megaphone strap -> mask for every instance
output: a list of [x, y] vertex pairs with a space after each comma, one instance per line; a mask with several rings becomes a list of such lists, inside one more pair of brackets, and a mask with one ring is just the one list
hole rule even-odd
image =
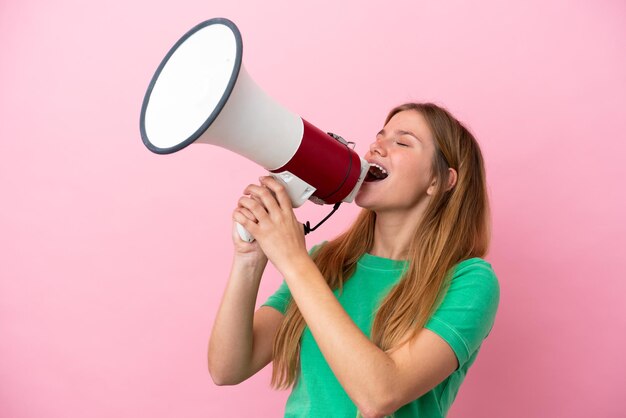
[[304, 234], [306, 235], [311, 232], [318, 228], [321, 225], [337, 211], [342, 202], [339, 202], [334, 204], [333, 209], [327, 216], [314, 227], [311, 228], [310, 223], [308, 220], [303, 226], [304, 226]]

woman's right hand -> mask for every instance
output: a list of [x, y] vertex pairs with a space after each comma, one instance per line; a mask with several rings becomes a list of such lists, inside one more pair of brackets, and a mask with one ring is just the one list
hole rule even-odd
[[[232, 236], [234, 247], [235, 257], [243, 262], [250, 263], [256, 265], [265, 264], [268, 260], [261, 248], [256, 240], [252, 242], [247, 242], [241, 239], [237, 230], [237, 222], [234, 220], [232, 227]], [[244, 212], [248, 210], [239, 206], [233, 213], [233, 218], [236, 211], [253, 220], [255, 219], [251, 213], [247, 214]]]

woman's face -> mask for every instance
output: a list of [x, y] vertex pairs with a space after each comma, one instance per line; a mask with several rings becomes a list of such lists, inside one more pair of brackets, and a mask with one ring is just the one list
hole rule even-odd
[[377, 164], [385, 169], [388, 176], [382, 180], [368, 182], [364, 182], [356, 196], [355, 201], [358, 206], [372, 210], [378, 213], [410, 211], [416, 208], [435, 189], [430, 187], [432, 183], [431, 176], [432, 161], [435, 150], [433, 138], [425, 119], [418, 111], [408, 110], [396, 113], [377, 135], [369, 150], [364, 157], [368, 162]]

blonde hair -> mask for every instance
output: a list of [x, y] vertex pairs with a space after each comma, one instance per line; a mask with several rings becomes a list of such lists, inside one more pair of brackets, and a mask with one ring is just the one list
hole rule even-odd
[[[398, 112], [417, 111], [426, 119], [434, 139], [435, 151], [432, 163], [432, 176], [437, 179], [438, 188], [432, 196], [421, 221], [417, 226], [408, 249], [408, 267], [402, 278], [382, 300], [376, 313], [372, 327], [371, 340], [384, 351], [395, 349], [420, 331], [445, 294], [454, 266], [465, 259], [486, 256], [490, 240], [490, 216], [484, 164], [479, 146], [473, 135], [446, 110], [432, 103], [407, 103], [392, 109], [386, 119], [385, 124]], [[311, 256], [331, 289], [343, 288], [344, 281], [350, 278], [360, 257], [371, 249], [374, 241], [375, 212], [363, 208], [353, 224], [346, 231], [317, 249]], [[300, 339], [306, 324], [293, 298], [287, 308], [284, 319], [275, 338], [273, 348], [273, 370], [271, 384], [275, 389], [285, 389], [295, 385], [298, 375], [300, 357]], [[457, 170], [457, 183], [449, 190], [441, 186], [447, 184], [449, 168]]]

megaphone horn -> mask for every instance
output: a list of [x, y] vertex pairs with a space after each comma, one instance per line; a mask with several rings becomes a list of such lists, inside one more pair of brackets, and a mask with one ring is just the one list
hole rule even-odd
[[324, 132], [270, 98], [249, 76], [242, 63], [243, 46], [240, 32], [233, 22], [224, 18], [214, 18], [198, 24], [186, 33], [170, 50], [160, 64], [151, 80], [143, 101], [140, 120], [141, 136], [146, 147], [157, 154], [168, 154], [179, 151], [193, 143], [213, 144], [237, 153], [262, 166], [284, 183], [295, 208], [308, 199], [318, 203], [352, 202], [368, 171], [369, 164], [352, 150], [345, 141]]

